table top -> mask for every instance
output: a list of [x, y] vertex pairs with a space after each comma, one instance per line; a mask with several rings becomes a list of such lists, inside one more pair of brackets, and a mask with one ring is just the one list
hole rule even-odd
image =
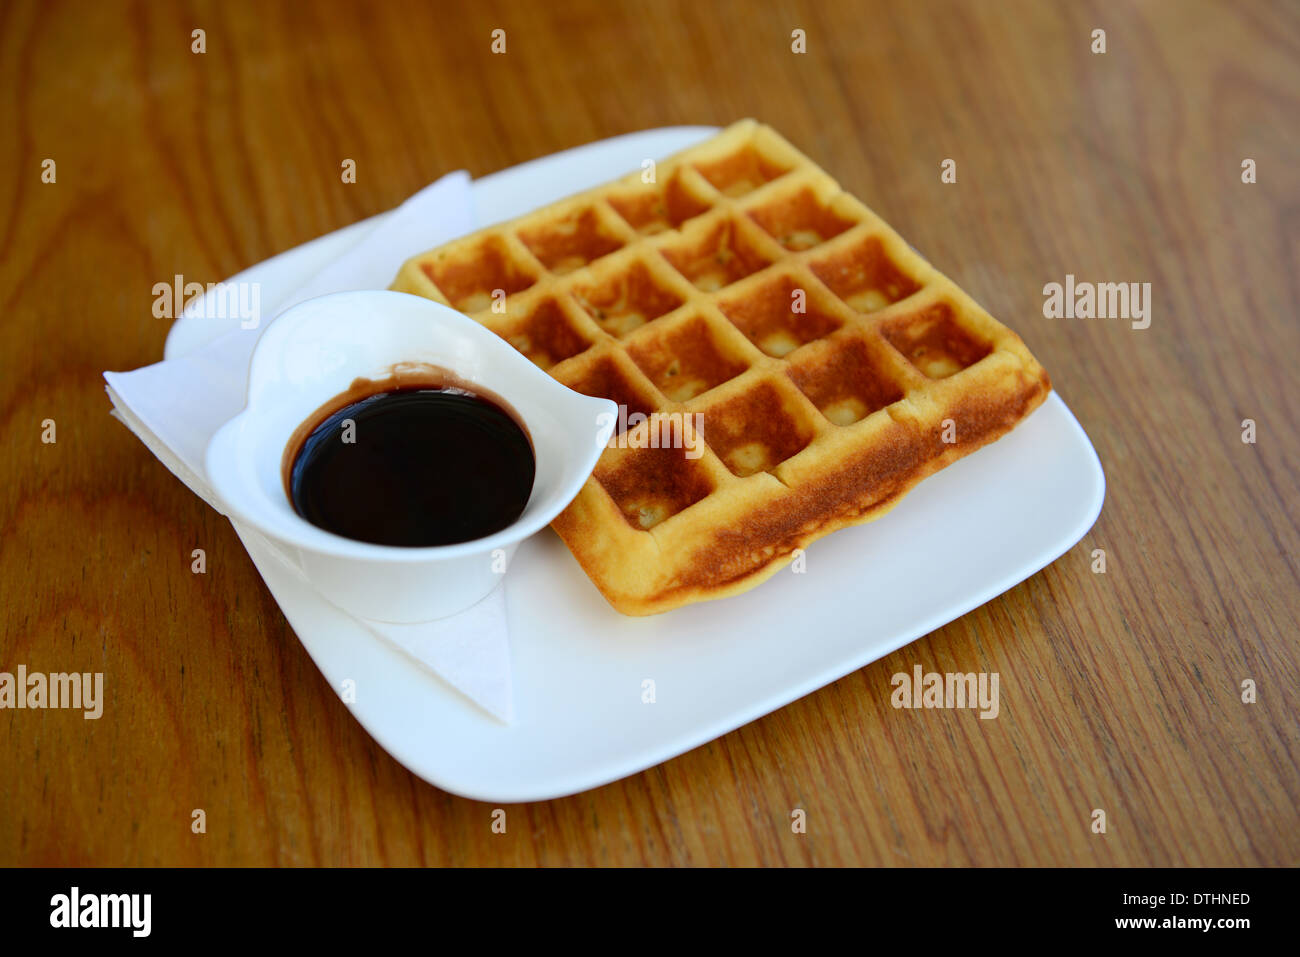
[[[0, 299], [5, 305], [0, 371], [0, 672], [104, 672], [104, 713], [0, 709], [0, 865], [389, 864], [1255, 865], [1300, 863], [1300, 532], [1297, 528], [1300, 272], [1300, 20], [1287, 4], [793, 3], [760, 12], [746, 2], [591, 3], [482, 5], [296, 4], [5, 6], [0, 10]], [[1107, 502], [1093, 531], [1056, 563], [979, 609], [807, 698], [656, 768], [576, 797], [508, 808], [506, 833], [493, 833], [493, 806], [448, 795], [406, 772], [363, 731], [299, 645], [232, 530], [110, 416], [100, 373], [158, 361], [169, 324], [151, 311], [156, 282], [219, 280], [297, 244], [393, 206], [444, 172], [464, 167], [476, 176], [595, 139], [661, 125], [725, 123], [754, 115], [780, 130], [1027, 341], [1094, 442], [1108, 479]], [[892, 675], [923, 671], [999, 673], [1002, 712], [992, 721], [967, 710], [897, 710], [889, 705]], [[1074, 281], [1149, 283], [1150, 322], [1044, 316], [1044, 286]], [[193, 549], [206, 551], [206, 574], [192, 573]]]

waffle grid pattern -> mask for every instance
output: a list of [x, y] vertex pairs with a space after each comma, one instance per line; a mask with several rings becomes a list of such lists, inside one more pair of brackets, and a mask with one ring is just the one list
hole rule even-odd
[[[890, 227], [768, 127], [746, 120], [657, 166], [652, 184], [640, 172], [415, 257], [403, 266], [393, 287], [450, 304], [493, 330], [564, 384], [650, 417], [615, 436], [583, 491], [554, 526], [610, 603], [627, 614], [647, 614], [750, 588], [789, 562], [794, 550], [835, 529], [879, 516], [924, 476], [1003, 434], [1041, 402], [1050, 388], [1046, 374], [1019, 340], [913, 251]], [[703, 443], [687, 449], [661, 447], [681, 418], [701, 414]]]

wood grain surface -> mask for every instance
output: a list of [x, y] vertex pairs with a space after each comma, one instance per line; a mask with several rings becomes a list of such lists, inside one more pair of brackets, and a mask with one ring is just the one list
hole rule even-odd
[[[1300, 863], [1299, 421], [1300, 397], [1300, 6], [1261, 0], [1234, 2], [609, 3], [0, 3], [0, 670], [104, 672], [106, 702], [98, 722], [64, 710], [0, 710], [0, 864], [1272, 865]], [[448, 170], [481, 174], [613, 134], [666, 125], [728, 122], [746, 115], [771, 123], [887, 219], [934, 263], [1025, 338], [1094, 442], [1108, 477], [1107, 503], [1095, 528], [1058, 562], [980, 609], [825, 689], [660, 767], [572, 798], [509, 808], [507, 834], [491, 833], [491, 806], [450, 796], [407, 773], [364, 732], [308, 659], [232, 531], [109, 415], [101, 374], [158, 361], [169, 323], [152, 316], [152, 285], [178, 275], [210, 282], [395, 204]], [[1002, 714], [892, 709], [890, 676], [919, 664], [927, 671], [998, 671]], [[1043, 317], [1043, 287], [1069, 273], [1084, 281], [1151, 282], [1152, 323]], [[192, 549], [206, 549], [207, 574], [191, 573]], [[495, 28], [506, 30], [507, 54], [489, 52]], [[356, 183], [341, 183], [342, 159], [356, 159]], [[807, 834], [791, 833], [794, 808], [806, 810]], [[955, 159], [957, 183], [941, 183], [940, 163]], [[806, 30], [807, 53], [791, 52], [793, 29]], [[207, 833], [191, 833], [194, 808], [205, 809]], [[190, 52], [195, 28], [206, 30], [206, 54]], [[1106, 834], [1091, 831], [1093, 809], [1106, 811]], [[1257, 183], [1241, 182], [1245, 158], [1256, 161]], [[1106, 30], [1107, 52], [1090, 52], [1096, 28]], [[43, 160], [56, 160], [56, 182], [42, 183]], [[41, 441], [45, 419], [55, 420], [57, 442]]]

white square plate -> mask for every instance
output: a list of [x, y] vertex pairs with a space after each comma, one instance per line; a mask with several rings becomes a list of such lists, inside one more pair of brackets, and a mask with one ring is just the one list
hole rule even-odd
[[[627, 618], [611, 610], [552, 531], [547, 530], [522, 544], [506, 582], [517, 721], [503, 727], [431, 674], [319, 598], [258, 537], [235, 525], [252, 559], [309, 654], [336, 691], [350, 678], [356, 683], [355, 717], [396, 760], [432, 784], [465, 797], [504, 803], [551, 799], [597, 786], [645, 769], [722, 735], [880, 658], [988, 601], [1048, 565], [1080, 540], [1098, 517], [1104, 496], [1104, 475], [1089, 440], [1056, 392], [1011, 434], [922, 481], [893, 511], [873, 523], [836, 532], [808, 549], [804, 574], [787, 569], [744, 595], [686, 607], [651, 618]], [[483, 178], [472, 185], [477, 218], [483, 225], [515, 216], [678, 151], [714, 133], [711, 127], [679, 127], [626, 135], [539, 159]], [[263, 302], [279, 301], [365, 233], [368, 219], [255, 265], [230, 281], [261, 282]], [[227, 331], [218, 321], [181, 319], [166, 342], [168, 358], [186, 352]], [[643, 703], [643, 682], [654, 681], [654, 703]]]

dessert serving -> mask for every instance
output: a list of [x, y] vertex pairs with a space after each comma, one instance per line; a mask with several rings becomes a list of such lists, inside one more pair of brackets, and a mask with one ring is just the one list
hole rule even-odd
[[1047, 397], [1050, 379], [1020, 339], [915, 253], [892, 229], [770, 128], [745, 119], [697, 146], [607, 184], [446, 244], [405, 262], [392, 288], [449, 304], [492, 330], [560, 382], [582, 393], [614, 400], [621, 408], [617, 428], [592, 475], [553, 526], [606, 599], [622, 613], [649, 614], [750, 589], [786, 565], [798, 550], [833, 530], [879, 517], [923, 478], [1008, 432]]

